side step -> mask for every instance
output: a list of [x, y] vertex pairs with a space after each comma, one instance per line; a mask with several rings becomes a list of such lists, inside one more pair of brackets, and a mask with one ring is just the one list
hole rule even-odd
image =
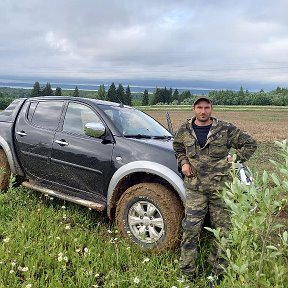
[[106, 205], [86, 200], [76, 197], [64, 194], [57, 191], [52, 190], [38, 185], [33, 183], [33, 184], [27, 181], [26, 181], [22, 183], [23, 186], [49, 195], [55, 197], [84, 206], [88, 207], [89, 208], [94, 209], [101, 212], [105, 210], [106, 209]]

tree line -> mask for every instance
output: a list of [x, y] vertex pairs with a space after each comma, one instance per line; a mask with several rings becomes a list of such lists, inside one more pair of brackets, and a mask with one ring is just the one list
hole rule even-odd
[[[106, 92], [104, 84], [99, 86], [99, 88], [97, 92], [94, 96], [90, 94], [90, 98], [94, 98], [108, 101], [122, 103], [128, 105], [132, 105], [132, 96], [129, 85], [124, 90], [124, 86], [120, 83], [116, 89], [114, 82], [110, 86], [108, 92]], [[61, 87], [56, 87], [55, 94], [52, 89], [50, 83], [47, 83], [42, 89], [39, 82], [35, 82], [31, 91], [31, 97], [46, 96], [53, 96], [51, 95], [60, 96], [71, 96], [75, 97], [84, 96], [86, 95], [81, 95], [77, 85], [73, 92], [63, 94]]]
[[[210, 98], [214, 105], [255, 105], [264, 106], [268, 105], [281, 106], [288, 106], [288, 88], [283, 88], [277, 87], [276, 89], [269, 92], [265, 92], [262, 89], [258, 92], [249, 92], [248, 90], [244, 91], [242, 85], [238, 91], [228, 90], [216, 90], [208, 92], [208, 97]], [[159, 105], [163, 104], [182, 105], [191, 105], [194, 101], [199, 95], [194, 95], [188, 90], [186, 90], [181, 93], [176, 89], [173, 91], [165, 87], [160, 89], [158, 87], [155, 92], [148, 99], [147, 91], [143, 93], [142, 105]]]
[[[79, 90], [77, 85], [74, 90], [62, 90], [61, 87], [56, 87], [55, 92], [52, 88], [49, 82], [45, 85], [41, 87], [40, 83], [36, 81], [31, 89], [4, 88], [0, 88], [0, 110], [5, 109], [15, 98], [24, 97], [53, 96], [51, 95], [60, 96], [87, 97], [125, 104], [130, 106], [135, 105], [139, 106], [156, 105], [166, 104], [171, 105], [191, 105], [196, 97], [200, 95], [192, 94], [188, 89], [180, 93], [177, 88], [173, 90], [172, 88], [160, 88], [156, 87], [154, 92], [152, 93], [146, 89], [141, 93], [131, 93], [130, 86], [125, 87], [120, 83], [117, 87], [113, 81], [107, 91], [104, 85], [100, 85], [97, 91], [91, 91]], [[267, 92], [261, 90], [258, 92], [250, 92], [246, 90], [241, 86], [239, 91], [227, 90], [216, 90], [208, 92], [208, 97], [210, 97], [214, 105], [265, 105], [288, 106], [288, 89], [278, 87], [274, 90]]]

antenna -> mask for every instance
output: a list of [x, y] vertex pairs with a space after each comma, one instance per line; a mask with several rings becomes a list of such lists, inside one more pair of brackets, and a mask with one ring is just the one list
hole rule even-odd
[[168, 127], [168, 131], [173, 135], [174, 135], [173, 128], [172, 129], [172, 124], [169, 113], [170, 112], [166, 111], [166, 118]]

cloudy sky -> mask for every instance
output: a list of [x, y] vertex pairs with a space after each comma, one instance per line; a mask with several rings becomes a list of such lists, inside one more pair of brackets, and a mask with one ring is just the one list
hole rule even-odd
[[263, 84], [270, 83], [287, 87], [288, 79], [288, 0], [282, 0], [236, 0], [152, 0], [16, 0], [0, 0], [0, 78], [5, 76], [58, 78], [109, 79], [163, 79], [184, 80], [192, 83], [199, 80], [229, 82], [237, 81], [245, 85], [252, 82]]

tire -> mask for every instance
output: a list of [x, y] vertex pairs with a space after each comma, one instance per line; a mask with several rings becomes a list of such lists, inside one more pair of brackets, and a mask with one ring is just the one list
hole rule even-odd
[[129, 188], [124, 192], [119, 201], [116, 210], [116, 224], [122, 236], [130, 238], [134, 242], [144, 248], [149, 249], [163, 250], [166, 249], [174, 249], [178, 247], [181, 239], [181, 223], [184, 213], [184, 209], [181, 200], [171, 191], [162, 185], [155, 183], [140, 183]]
[[10, 175], [11, 173], [9, 163], [5, 153], [4, 150], [0, 149], [0, 191], [6, 191], [8, 187], [9, 183]]

